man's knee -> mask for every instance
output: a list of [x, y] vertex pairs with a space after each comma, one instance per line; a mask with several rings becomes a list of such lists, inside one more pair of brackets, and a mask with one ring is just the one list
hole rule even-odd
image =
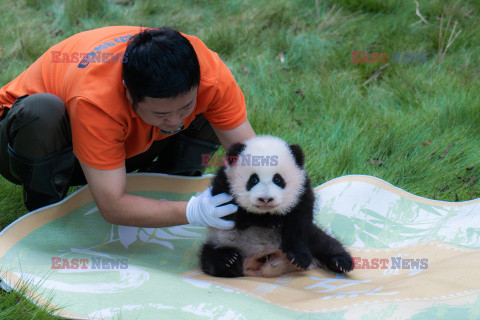
[[75, 161], [75, 157], [72, 151], [71, 140], [71, 131], [65, 106], [62, 100], [51, 94], [42, 93], [19, 98], [8, 112], [2, 122], [0, 127], [2, 135], [1, 144], [2, 153], [1, 157], [3, 169], [1, 174], [11, 181], [23, 185], [24, 202], [28, 209], [32, 210], [62, 200], [68, 189]]
[[72, 151], [72, 147], [67, 147], [41, 159], [27, 159], [23, 157], [10, 148], [9, 151], [9, 163], [11, 174], [23, 185], [24, 204], [30, 211], [62, 200], [65, 196], [69, 187], [75, 161], [75, 157]]
[[65, 105], [61, 99], [54, 95], [46, 93], [40, 93], [29, 96], [14, 104], [7, 116], [7, 131], [9, 135], [8, 142], [12, 148], [19, 154], [29, 159], [35, 159], [44, 157], [66, 147], [71, 144], [71, 133], [67, 115]]

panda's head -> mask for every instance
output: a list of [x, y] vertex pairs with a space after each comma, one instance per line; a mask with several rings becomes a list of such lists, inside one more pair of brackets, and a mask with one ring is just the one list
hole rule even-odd
[[239, 206], [250, 212], [260, 214], [268, 213], [275, 214], [286, 214], [297, 204], [302, 193], [305, 181], [307, 177], [303, 168], [304, 158], [301, 148], [297, 145], [290, 145], [281, 139], [273, 136], [258, 136], [241, 143], [237, 143], [231, 146], [227, 154], [228, 163], [225, 172], [231, 192]]

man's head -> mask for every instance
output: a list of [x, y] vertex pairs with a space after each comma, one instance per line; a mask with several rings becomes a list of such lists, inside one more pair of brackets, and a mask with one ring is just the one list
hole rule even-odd
[[127, 96], [133, 108], [142, 119], [147, 123], [158, 127], [166, 132], [173, 132], [194, 109], [200, 78], [200, 69], [197, 57], [193, 47], [188, 40], [177, 31], [168, 28], [146, 29], [134, 36], [128, 45], [125, 54], [126, 58], [123, 64], [123, 79], [127, 92]]

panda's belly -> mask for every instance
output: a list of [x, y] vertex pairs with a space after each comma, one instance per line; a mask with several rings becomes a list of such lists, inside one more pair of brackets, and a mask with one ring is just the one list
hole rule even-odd
[[215, 243], [220, 246], [236, 247], [243, 255], [248, 257], [264, 255], [279, 250], [281, 245], [281, 229], [275, 228], [276, 229], [253, 226], [242, 230], [235, 229], [229, 230], [210, 229], [209, 240], [210, 243]]

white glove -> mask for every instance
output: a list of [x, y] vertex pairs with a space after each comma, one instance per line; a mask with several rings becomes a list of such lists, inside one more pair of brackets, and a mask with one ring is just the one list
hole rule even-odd
[[187, 205], [186, 214], [187, 219], [190, 224], [198, 226], [211, 226], [220, 229], [231, 229], [235, 226], [233, 221], [221, 219], [221, 217], [231, 214], [237, 211], [238, 208], [236, 204], [221, 205], [232, 200], [233, 196], [224, 193], [212, 196], [211, 191], [212, 187], [210, 187], [198, 196], [193, 196], [189, 201]]

